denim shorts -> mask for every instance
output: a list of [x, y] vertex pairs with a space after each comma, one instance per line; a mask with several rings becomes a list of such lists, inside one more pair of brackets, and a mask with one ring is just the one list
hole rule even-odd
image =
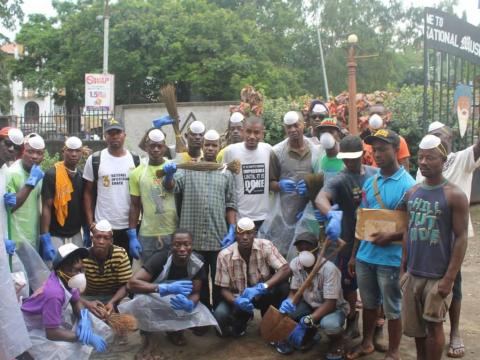
[[400, 319], [401, 315], [401, 307], [402, 297], [399, 280], [400, 267], [377, 265], [361, 261], [357, 259], [356, 264], [356, 271], [357, 281], [364, 309], [371, 310], [378, 308], [383, 302], [383, 306], [386, 318], [390, 320]]

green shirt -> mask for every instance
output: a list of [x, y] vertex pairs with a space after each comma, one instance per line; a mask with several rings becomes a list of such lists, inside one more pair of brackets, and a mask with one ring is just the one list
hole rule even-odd
[[342, 160], [335, 157], [329, 157], [325, 155], [317, 160], [314, 165], [314, 172], [319, 173], [320, 171], [324, 173], [324, 184], [331, 178], [338, 174], [344, 168], [344, 164]]
[[162, 170], [167, 161], [159, 165], [153, 165], [141, 164], [130, 173], [129, 178], [129, 185], [130, 195], [141, 197], [143, 212], [143, 216], [140, 229], [140, 235], [145, 236], [161, 236], [173, 234], [176, 228], [177, 218], [174, 196], [171, 192], [167, 192], [163, 186], [163, 178], [157, 178], [156, 174], [157, 170]]
[[[37, 248], [39, 233], [40, 205], [40, 200], [42, 184], [41, 180], [30, 193], [25, 201], [11, 216], [11, 239], [18, 244], [28, 241], [33, 247]], [[25, 183], [29, 176], [29, 173], [23, 168], [22, 161], [18, 159], [7, 171], [7, 182], [6, 191], [9, 192], [18, 193]]]

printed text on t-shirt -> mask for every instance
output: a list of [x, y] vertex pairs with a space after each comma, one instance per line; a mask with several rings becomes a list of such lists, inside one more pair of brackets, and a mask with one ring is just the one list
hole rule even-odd
[[111, 185], [124, 185], [122, 184], [126, 181], [128, 181], [127, 174], [125, 173], [120, 173], [118, 174], [111, 174]]
[[242, 164], [242, 170], [244, 185], [244, 194], [263, 194], [265, 190], [265, 163], [261, 163], [257, 164]]

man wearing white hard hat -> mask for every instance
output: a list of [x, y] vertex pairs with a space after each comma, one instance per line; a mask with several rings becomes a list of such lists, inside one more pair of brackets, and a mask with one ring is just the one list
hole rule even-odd
[[[80, 301], [80, 294], [85, 290], [86, 284], [82, 260], [88, 256], [88, 249], [80, 248], [70, 242], [59, 247], [53, 260], [53, 269], [48, 278], [40, 288], [31, 296], [24, 301], [21, 308], [30, 336], [33, 346], [27, 351], [35, 359], [50, 360], [89, 359], [93, 348], [98, 352], [106, 352], [107, 345], [105, 340], [111, 337], [111, 332], [108, 326], [103, 322], [90, 315], [88, 310], [82, 309]], [[74, 320], [78, 320], [77, 326], [73, 325]]]
[[[40, 215], [40, 201], [42, 181], [44, 173], [39, 165], [43, 160], [45, 148], [45, 143], [42, 137], [37, 134], [33, 133], [26, 136], [24, 142], [24, 151], [20, 160], [16, 161], [7, 171], [7, 192], [4, 196], [5, 203], [11, 212], [11, 226], [12, 232], [11, 237], [18, 247], [24, 242], [30, 243], [34, 248], [39, 249], [38, 242], [39, 237], [38, 235]], [[44, 259], [52, 260], [55, 250], [49, 241], [42, 244]]]
[[[366, 132], [361, 135], [362, 139], [379, 129], [386, 127], [386, 119], [388, 115], [388, 111], [383, 104], [379, 103], [371, 106], [369, 110], [369, 126]], [[397, 159], [400, 165], [405, 166], [403, 167], [409, 172], [409, 162], [410, 154], [409, 150], [408, 145], [403, 137], [399, 135], [400, 139], [400, 143], [399, 148], [397, 154]], [[372, 148], [370, 145], [366, 144], [364, 146], [364, 151], [365, 151], [363, 159], [364, 164], [376, 167], [378, 167], [374, 158]]]
[[127, 252], [121, 247], [113, 245], [113, 233], [111, 225], [107, 220], [103, 219], [96, 223], [94, 233], [92, 237], [92, 246], [88, 249], [89, 255], [83, 259], [83, 264], [86, 281], [86, 288], [84, 294], [81, 299], [83, 305], [90, 310], [93, 314], [102, 319], [108, 314], [115, 310], [120, 301], [127, 296], [127, 290], [126, 285], [132, 275], [132, 270]]
[[[84, 244], [82, 240], [81, 227], [86, 224], [82, 201], [83, 191], [83, 186], [82, 171], [78, 168], [78, 164], [82, 157], [82, 141], [77, 137], [73, 136], [66, 139], [62, 152], [63, 156], [63, 161], [56, 162], [53, 168], [49, 169], [45, 174], [42, 187], [42, 212], [40, 224], [40, 238], [42, 242], [50, 241], [55, 249], [64, 244], [70, 242], [80, 247], [89, 246], [89, 240]], [[85, 237], [90, 235], [87, 227]]]
[[[15, 243], [10, 239], [7, 224], [7, 213], [4, 204], [0, 204], [0, 282], [2, 285], [2, 294], [0, 297], [0, 317], [2, 320], [2, 326], [0, 326], [0, 359], [12, 359], [20, 355], [30, 348], [31, 344], [23, 318], [19, 308], [16, 291], [9, 264], [9, 258], [12, 259], [15, 253]], [[0, 139], [0, 199], [5, 193], [6, 181], [7, 161], [11, 158], [10, 149], [14, 147], [6, 146], [5, 142], [6, 138]]]
[[[144, 263], [156, 251], [170, 251], [171, 236], [175, 230], [178, 222], [174, 195], [166, 190], [162, 179], [157, 178], [157, 171], [162, 170], [166, 173], [164, 177], [172, 177], [173, 173], [169, 169], [176, 164], [164, 158], [168, 149], [165, 143], [165, 137], [162, 131], [158, 129], [150, 129], [147, 133], [143, 146], [148, 155], [148, 163], [143, 163], [130, 173], [129, 186], [131, 199], [129, 217], [129, 238], [132, 244], [139, 241], [141, 247], [140, 258]], [[137, 241], [137, 226], [142, 212], [142, 218]]]
[[258, 229], [266, 218], [270, 210], [269, 190], [269, 172], [270, 166], [271, 146], [263, 141], [265, 133], [265, 128], [263, 119], [256, 116], [248, 116], [243, 123], [244, 141], [240, 143], [232, 144], [226, 147], [224, 153], [223, 163], [226, 164], [234, 160], [240, 161], [241, 165], [240, 172], [234, 176], [235, 180], [238, 205], [238, 212], [240, 217], [248, 217], [252, 219]]
[[[187, 230], [193, 235], [193, 249], [203, 257], [206, 271], [214, 285], [217, 257], [220, 249], [234, 242], [234, 233], [236, 217], [237, 205], [233, 174], [219, 165], [219, 169], [210, 171], [181, 170], [176, 174], [172, 183], [168, 184], [176, 194], [181, 194], [181, 207], [179, 228]], [[220, 136], [216, 130], [209, 130], [204, 135], [202, 160], [206, 162], [215, 163], [220, 145]], [[213, 301], [210, 301], [210, 292], [209, 281], [204, 281], [202, 285], [200, 296], [201, 302], [210, 308], [215, 307], [219, 301], [219, 291], [215, 285], [212, 292]]]
[[[436, 136], [441, 139], [442, 143], [446, 150], [447, 154], [447, 158], [443, 166], [443, 176], [449, 181], [457, 186], [464, 191], [469, 203], [471, 196], [473, 173], [480, 165], [480, 139], [474, 144], [465, 149], [453, 152], [453, 142], [454, 136], [451, 128], [438, 121], [433, 121], [428, 128], [428, 133]], [[465, 348], [460, 334], [459, 325], [461, 309], [462, 292], [461, 283], [461, 271], [458, 272], [453, 289], [453, 297], [449, 312], [451, 325], [449, 349], [447, 355], [451, 357], [463, 357], [465, 354]], [[474, 231], [469, 213], [468, 228], [468, 237], [472, 240], [474, 236]], [[417, 172], [416, 181], [421, 182], [424, 178], [419, 169]]]
[[[226, 146], [232, 144], [239, 143], [243, 141], [243, 123], [245, 116], [239, 112], [235, 112], [231, 114], [228, 125], [226, 136]], [[222, 163], [225, 147], [223, 147], [219, 152], [216, 159], [217, 163]]]
[[306, 175], [313, 173], [314, 165], [321, 153], [321, 149], [304, 136], [304, 124], [303, 115], [296, 111], [288, 111], [283, 118], [283, 123], [287, 138], [274, 146], [271, 153], [269, 168], [269, 188], [275, 193], [274, 204], [259, 231], [259, 236], [271, 240], [283, 255], [286, 256], [295, 231], [295, 224], [297, 220], [297, 213], [305, 208], [308, 202], [306, 195], [306, 185], [304, 179]]
[[445, 341], [443, 326], [453, 294], [454, 282], [462, 264], [467, 247], [468, 223], [468, 200], [462, 189], [450, 182], [443, 175], [444, 167], [448, 152], [438, 136], [427, 134], [419, 143], [418, 160], [419, 169], [424, 180], [406, 193], [407, 211], [409, 218], [402, 261], [402, 272], [406, 272], [401, 280], [403, 296], [402, 316], [404, 334], [415, 338], [418, 359], [427, 359], [438, 360], [442, 358]]
[[281, 302], [288, 295], [289, 289], [288, 279], [291, 273], [288, 263], [271, 241], [256, 237], [256, 229], [254, 221], [246, 216], [237, 221], [235, 232], [236, 241], [219, 253], [217, 261], [217, 271], [215, 279], [215, 284], [220, 287], [222, 300], [215, 310], [214, 315], [222, 331], [222, 336], [242, 337], [245, 333], [248, 321], [253, 318], [254, 308], [260, 309], [262, 317], [270, 305], [278, 308]]
[[138, 254], [130, 251], [131, 247], [128, 234], [129, 224], [130, 198], [128, 181], [130, 172], [140, 164], [140, 157], [124, 147], [126, 136], [123, 125], [113, 117], [106, 120], [104, 124], [104, 136], [108, 147], [89, 156], [84, 167], [83, 177], [85, 181], [83, 199], [86, 222], [90, 230], [94, 230], [96, 221], [102, 219], [109, 219], [113, 229], [114, 244], [122, 247], [128, 252], [130, 257], [138, 258]]
[[185, 135], [187, 141], [187, 145], [188, 151], [186, 152], [176, 154], [175, 159], [176, 163], [182, 163], [190, 161], [199, 161], [202, 156], [202, 152], [201, 151], [203, 143], [203, 137], [206, 131], [205, 126], [201, 121], [196, 120], [192, 122], [189, 126], [188, 130]]
[[6, 157], [7, 162], [6, 162], [8, 166], [12, 164], [21, 154], [21, 150], [23, 145], [24, 136], [21, 130], [16, 128], [9, 127], [5, 127], [0, 130], [0, 140], [6, 148], [6, 153], [7, 159]]

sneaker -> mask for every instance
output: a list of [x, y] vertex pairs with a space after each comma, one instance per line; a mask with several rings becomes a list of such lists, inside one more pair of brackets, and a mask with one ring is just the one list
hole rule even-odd
[[277, 352], [281, 354], [286, 355], [293, 353], [294, 350], [290, 343], [286, 341], [282, 341], [280, 342], [276, 342], [274, 346], [275, 346]]

